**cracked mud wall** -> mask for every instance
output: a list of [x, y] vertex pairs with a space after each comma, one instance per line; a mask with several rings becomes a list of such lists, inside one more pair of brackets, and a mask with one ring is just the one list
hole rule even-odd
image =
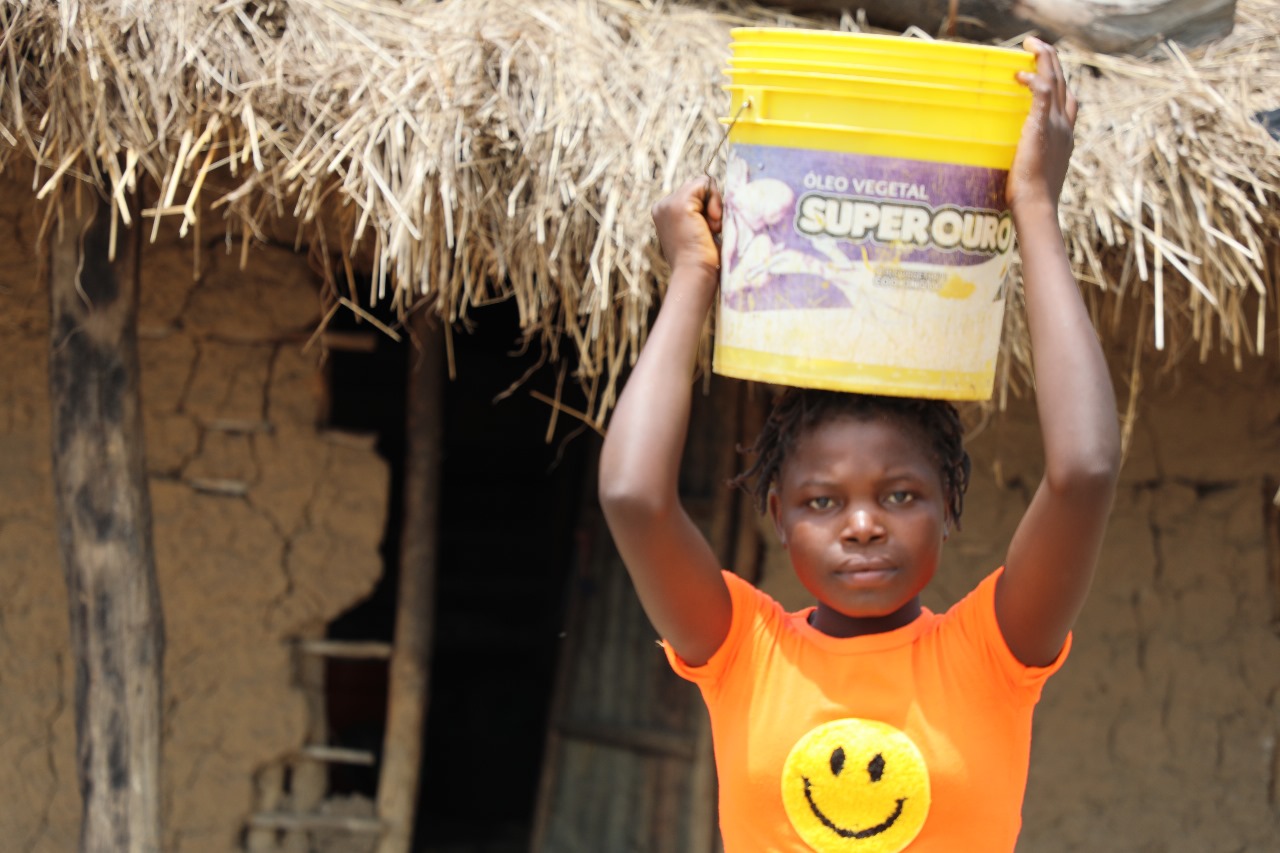
[[[1064, 853], [1082, 850], [1200, 853], [1273, 852], [1280, 837], [1280, 757], [1280, 637], [1277, 633], [1277, 595], [1266, 542], [1263, 479], [1280, 479], [1280, 365], [1270, 352], [1238, 374], [1224, 358], [1201, 366], [1192, 357], [1172, 371], [1150, 370], [1096, 579], [1075, 633], [1072, 656], [1046, 687], [1037, 715], [1020, 853]], [[1033, 407], [1022, 401], [969, 442], [975, 468], [961, 533], [952, 536], [925, 604], [943, 610], [998, 564], [1041, 472], [1039, 435]], [[770, 546], [763, 585], [792, 606], [805, 602], [783, 554]], [[1113, 354], [1112, 364], [1128, 364], [1128, 355]]]
[[[1226, 358], [1205, 366], [1189, 363], [1167, 374], [1151, 371], [1095, 583], [1078, 625], [1072, 658], [1048, 688], [1038, 721], [1026, 815], [1025, 850], [1121, 849], [1143, 851], [1271, 851], [1280, 835], [1280, 802], [1277, 798], [1277, 738], [1280, 734], [1280, 594], [1267, 544], [1265, 480], [1280, 477], [1280, 363], [1272, 352], [1237, 375]], [[1023, 480], [1032, 484], [1039, 471], [1027, 465]]]
[[[157, 568], [166, 621], [164, 765], [166, 852], [233, 851], [254, 804], [254, 772], [302, 747], [309, 722], [306, 699], [295, 686], [290, 638], [322, 636], [326, 623], [370, 592], [381, 572], [380, 543], [386, 516], [388, 471], [369, 442], [327, 434], [318, 427], [324, 388], [314, 353], [302, 354], [302, 345], [319, 320], [314, 278], [303, 257], [279, 248], [255, 247], [247, 271], [239, 270], [239, 245], [230, 256], [219, 246], [202, 250], [200, 279], [194, 282], [192, 244], [162, 230], [158, 243], [143, 245], [139, 327], [142, 386]], [[65, 593], [54, 534], [49, 452], [47, 300], [33, 248], [40, 222], [31, 201], [30, 175], [0, 174], [0, 654], [0, 846], [5, 850], [58, 853], [76, 848], [79, 811], [74, 759], [74, 714]]]

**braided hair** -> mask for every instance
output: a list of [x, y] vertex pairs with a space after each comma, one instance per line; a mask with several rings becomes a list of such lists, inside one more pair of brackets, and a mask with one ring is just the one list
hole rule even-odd
[[756, 456], [752, 465], [730, 482], [752, 495], [761, 513], [767, 512], [769, 491], [777, 484], [782, 466], [801, 436], [820, 424], [841, 415], [863, 420], [886, 416], [915, 427], [929, 443], [927, 450], [938, 468], [946, 499], [948, 518], [958, 529], [971, 468], [970, 458], [963, 446], [963, 427], [956, 407], [948, 401], [881, 396], [790, 387], [775, 400], [772, 410], [754, 443], [747, 451]]

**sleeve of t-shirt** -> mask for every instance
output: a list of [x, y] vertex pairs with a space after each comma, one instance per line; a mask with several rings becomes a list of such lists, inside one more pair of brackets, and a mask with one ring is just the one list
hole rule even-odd
[[745, 642], [761, 606], [759, 591], [751, 584], [731, 572], [721, 571], [730, 592], [732, 609], [730, 629], [724, 641], [707, 662], [699, 666], [692, 666], [679, 657], [666, 639], [662, 639], [662, 645], [672, 669], [681, 677], [704, 688], [712, 686], [719, 680]]
[[1041, 667], [1029, 666], [1019, 661], [1009, 648], [996, 619], [994, 602], [996, 584], [1003, 571], [1003, 567], [990, 574], [948, 612], [947, 619], [953, 620], [966, 645], [979, 659], [984, 666], [1001, 674], [1013, 694], [1027, 697], [1031, 701], [1037, 701], [1046, 680], [1061, 668], [1070, 651], [1072, 639], [1070, 633], [1056, 659], [1048, 665]]

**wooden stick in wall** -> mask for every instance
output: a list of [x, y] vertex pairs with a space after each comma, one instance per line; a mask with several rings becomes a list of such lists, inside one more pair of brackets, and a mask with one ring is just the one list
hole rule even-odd
[[438, 330], [432, 328], [425, 311], [417, 311], [410, 321], [415, 346], [408, 378], [403, 518], [393, 646], [389, 667], [388, 707], [382, 763], [377, 796], [377, 813], [386, 829], [377, 849], [379, 853], [408, 853], [411, 847], [423, 754], [423, 728], [428, 702], [430, 646], [434, 621], [441, 447], [443, 438], [442, 408], [443, 392], [443, 344]]

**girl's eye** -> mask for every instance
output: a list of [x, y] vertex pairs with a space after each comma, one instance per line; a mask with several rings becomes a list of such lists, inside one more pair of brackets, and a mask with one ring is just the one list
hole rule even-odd
[[914, 496], [911, 492], [901, 490], [890, 493], [887, 497], [887, 502], [894, 505], [900, 505], [908, 503], [913, 500]]
[[821, 511], [832, 508], [835, 504], [832, 498], [823, 496], [812, 498], [807, 502], [807, 506], [812, 509]]

